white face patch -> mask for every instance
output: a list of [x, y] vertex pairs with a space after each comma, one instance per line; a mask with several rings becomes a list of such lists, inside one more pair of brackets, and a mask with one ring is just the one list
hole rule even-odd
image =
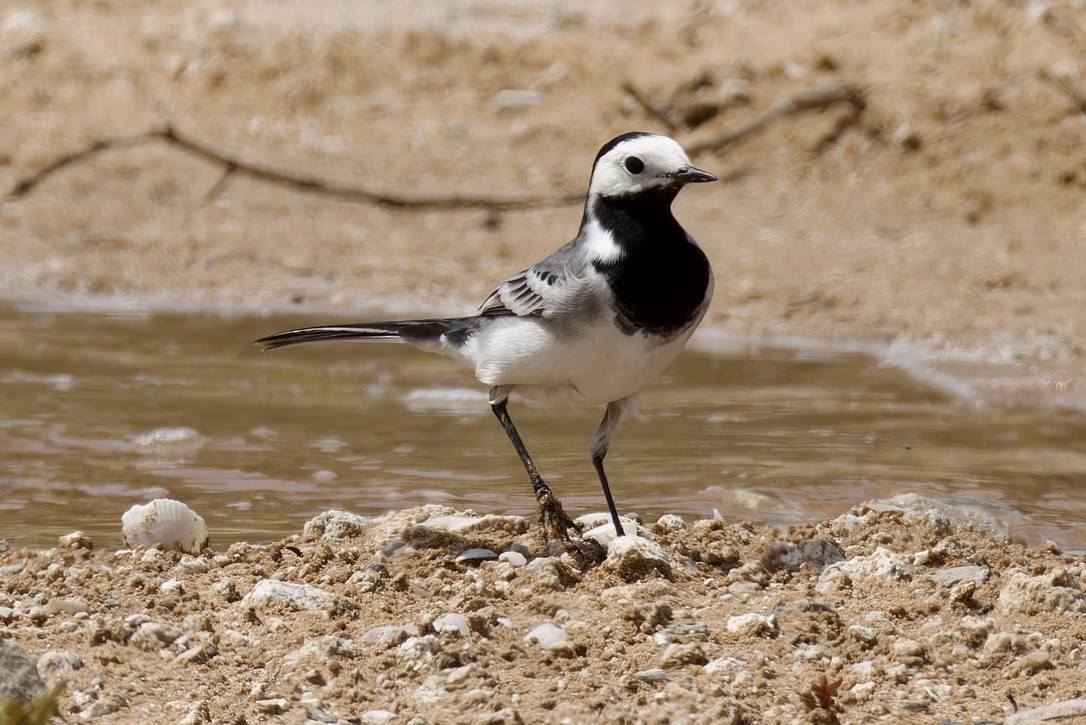
[[609, 197], [626, 195], [673, 183], [671, 176], [691, 166], [688, 156], [677, 142], [665, 136], [646, 135], [629, 139], [620, 143], [601, 157], [594, 168], [589, 188], [589, 195]]

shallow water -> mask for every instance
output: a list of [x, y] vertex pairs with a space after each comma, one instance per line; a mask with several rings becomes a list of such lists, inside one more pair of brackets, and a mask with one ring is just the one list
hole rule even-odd
[[[52, 545], [58, 535], [82, 528], [102, 544], [120, 544], [120, 516], [130, 505], [165, 495], [185, 501], [206, 518], [216, 547], [236, 540], [269, 541], [299, 531], [304, 520], [330, 507], [371, 514], [426, 503], [527, 515], [534, 502], [521, 465], [487, 406], [484, 391], [458, 363], [396, 345], [326, 344], [260, 353], [248, 341], [273, 331], [336, 318], [218, 316], [211, 314], [102, 315], [28, 312], [0, 308], [0, 536], [15, 545]], [[653, 519], [664, 513], [760, 520], [783, 524], [835, 516], [857, 502], [909, 492], [981, 509], [997, 516], [1011, 534], [1086, 549], [1086, 417], [1074, 411], [990, 408], [981, 410], [945, 396], [863, 356], [808, 359], [772, 349], [741, 358], [687, 352], [642, 398], [648, 421], [628, 421], [613, 444], [607, 468], [620, 509]], [[549, 484], [573, 515], [605, 508], [586, 450], [600, 413], [511, 404], [511, 413]]]

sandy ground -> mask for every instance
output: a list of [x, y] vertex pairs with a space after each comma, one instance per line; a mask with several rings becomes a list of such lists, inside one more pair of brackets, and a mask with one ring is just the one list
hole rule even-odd
[[304, 533], [267, 547], [242, 543], [194, 556], [160, 549], [98, 550], [81, 534], [66, 536], [53, 550], [0, 552], [0, 658], [19, 647], [44, 680], [68, 683], [59, 708], [68, 721], [100, 718], [107, 722], [180, 722], [625, 723], [1042, 722], [1053, 705], [1086, 719], [1082, 643], [1086, 635], [1086, 571], [1080, 556], [998, 540], [990, 523], [974, 514], [909, 498], [855, 509], [835, 520], [779, 532], [769, 527], [667, 516], [633, 536], [612, 541], [599, 565], [543, 541], [523, 517], [475, 517], [434, 505], [367, 520], [337, 511], [307, 523]]
[[[1084, 406], [1086, 114], [1082, 6], [1075, 2], [694, 2], [666, 5], [628, 0], [591, 3], [257, 2], [18, 1], [0, 6], [0, 149], [0, 296], [51, 306], [325, 310], [340, 315], [470, 310], [504, 277], [544, 256], [574, 233], [592, 156], [605, 139], [632, 128], [673, 133], [722, 183], [684, 192], [676, 213], [708, 252], [718, 278], [707, 330], [771, 341], [809, 341], [910, 357], [980, 382], [956, 389], [1003, 401]], [[522, 521], [414, 541], [405, 531], [434, 512], [403, 512], [400, 519], [267, 547], [240, 545], [200, 556], [87, 549], [78, 537], [53, 551], [0, 553], [0, 640], [26, 649], [46, 680], [70, 680], [60, 711], [117, 721], [239, 722], [328, 720], [417, 722], [682, 722], [983, 721], [1078, 696], [1086, 689], [1081, 660], [1084, 573], [1073, 557], [1004, 541], [991, 531], [891, 509], [794, 530], [784, 540], [834, 542], [847, 564], [815, 558], [776, 563], [770, 529], [705, 522], [654, 524], [660, 566], [592, 565], [548, 557]], [[779, 115], [734, 143], [715, 148], [713, 140], [760, 117], [779, 101], [826, 87], [850, 90], [863, 100]], [[323, 590], [316, 605], [253, 600], [256, 583], [267, 578]], [[455, 563], [473, 544], [524, 548], [528, 562]], [[566, 638], [544, 647], [524, 637], [545, 622]]]

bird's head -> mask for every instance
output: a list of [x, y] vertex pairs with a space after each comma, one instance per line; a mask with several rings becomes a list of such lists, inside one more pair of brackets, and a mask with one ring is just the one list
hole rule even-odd
[[616, 137], [602, 147], [596, 157], [589, 186], [589, 196], [609, 198], [635, 196], [642, 193], [657, 191], [668, 191], [677, 192], [684, 184], [715, 181], [716, 177], [693, 166], [681, 146], [670, 137], [642, 132], [631, 132]]

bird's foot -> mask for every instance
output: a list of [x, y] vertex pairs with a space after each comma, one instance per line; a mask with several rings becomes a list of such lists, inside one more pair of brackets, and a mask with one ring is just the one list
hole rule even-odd
[[[565, 514], [560, 502], [545, 485], [537, 494], [538, 509], [541, 525], [547, 538], [558, 540], [567, 551], [584, 565], [599, 563], [606, 557], [606, 549], [593, 539], [580, 539], [581, 528]], [[578, 535], [578, 541], [574, 541], [570, 535], [570, 529]]]
[[538, 510], [540, 522], [547, 538], [553, 538], [566, 543], [572, 543], [569, 532], [570, 528], [579, 534], [581, 529], [572, 521], [564, 511], [560, 502], [546, 486], [541, 486], [537, 493]]

